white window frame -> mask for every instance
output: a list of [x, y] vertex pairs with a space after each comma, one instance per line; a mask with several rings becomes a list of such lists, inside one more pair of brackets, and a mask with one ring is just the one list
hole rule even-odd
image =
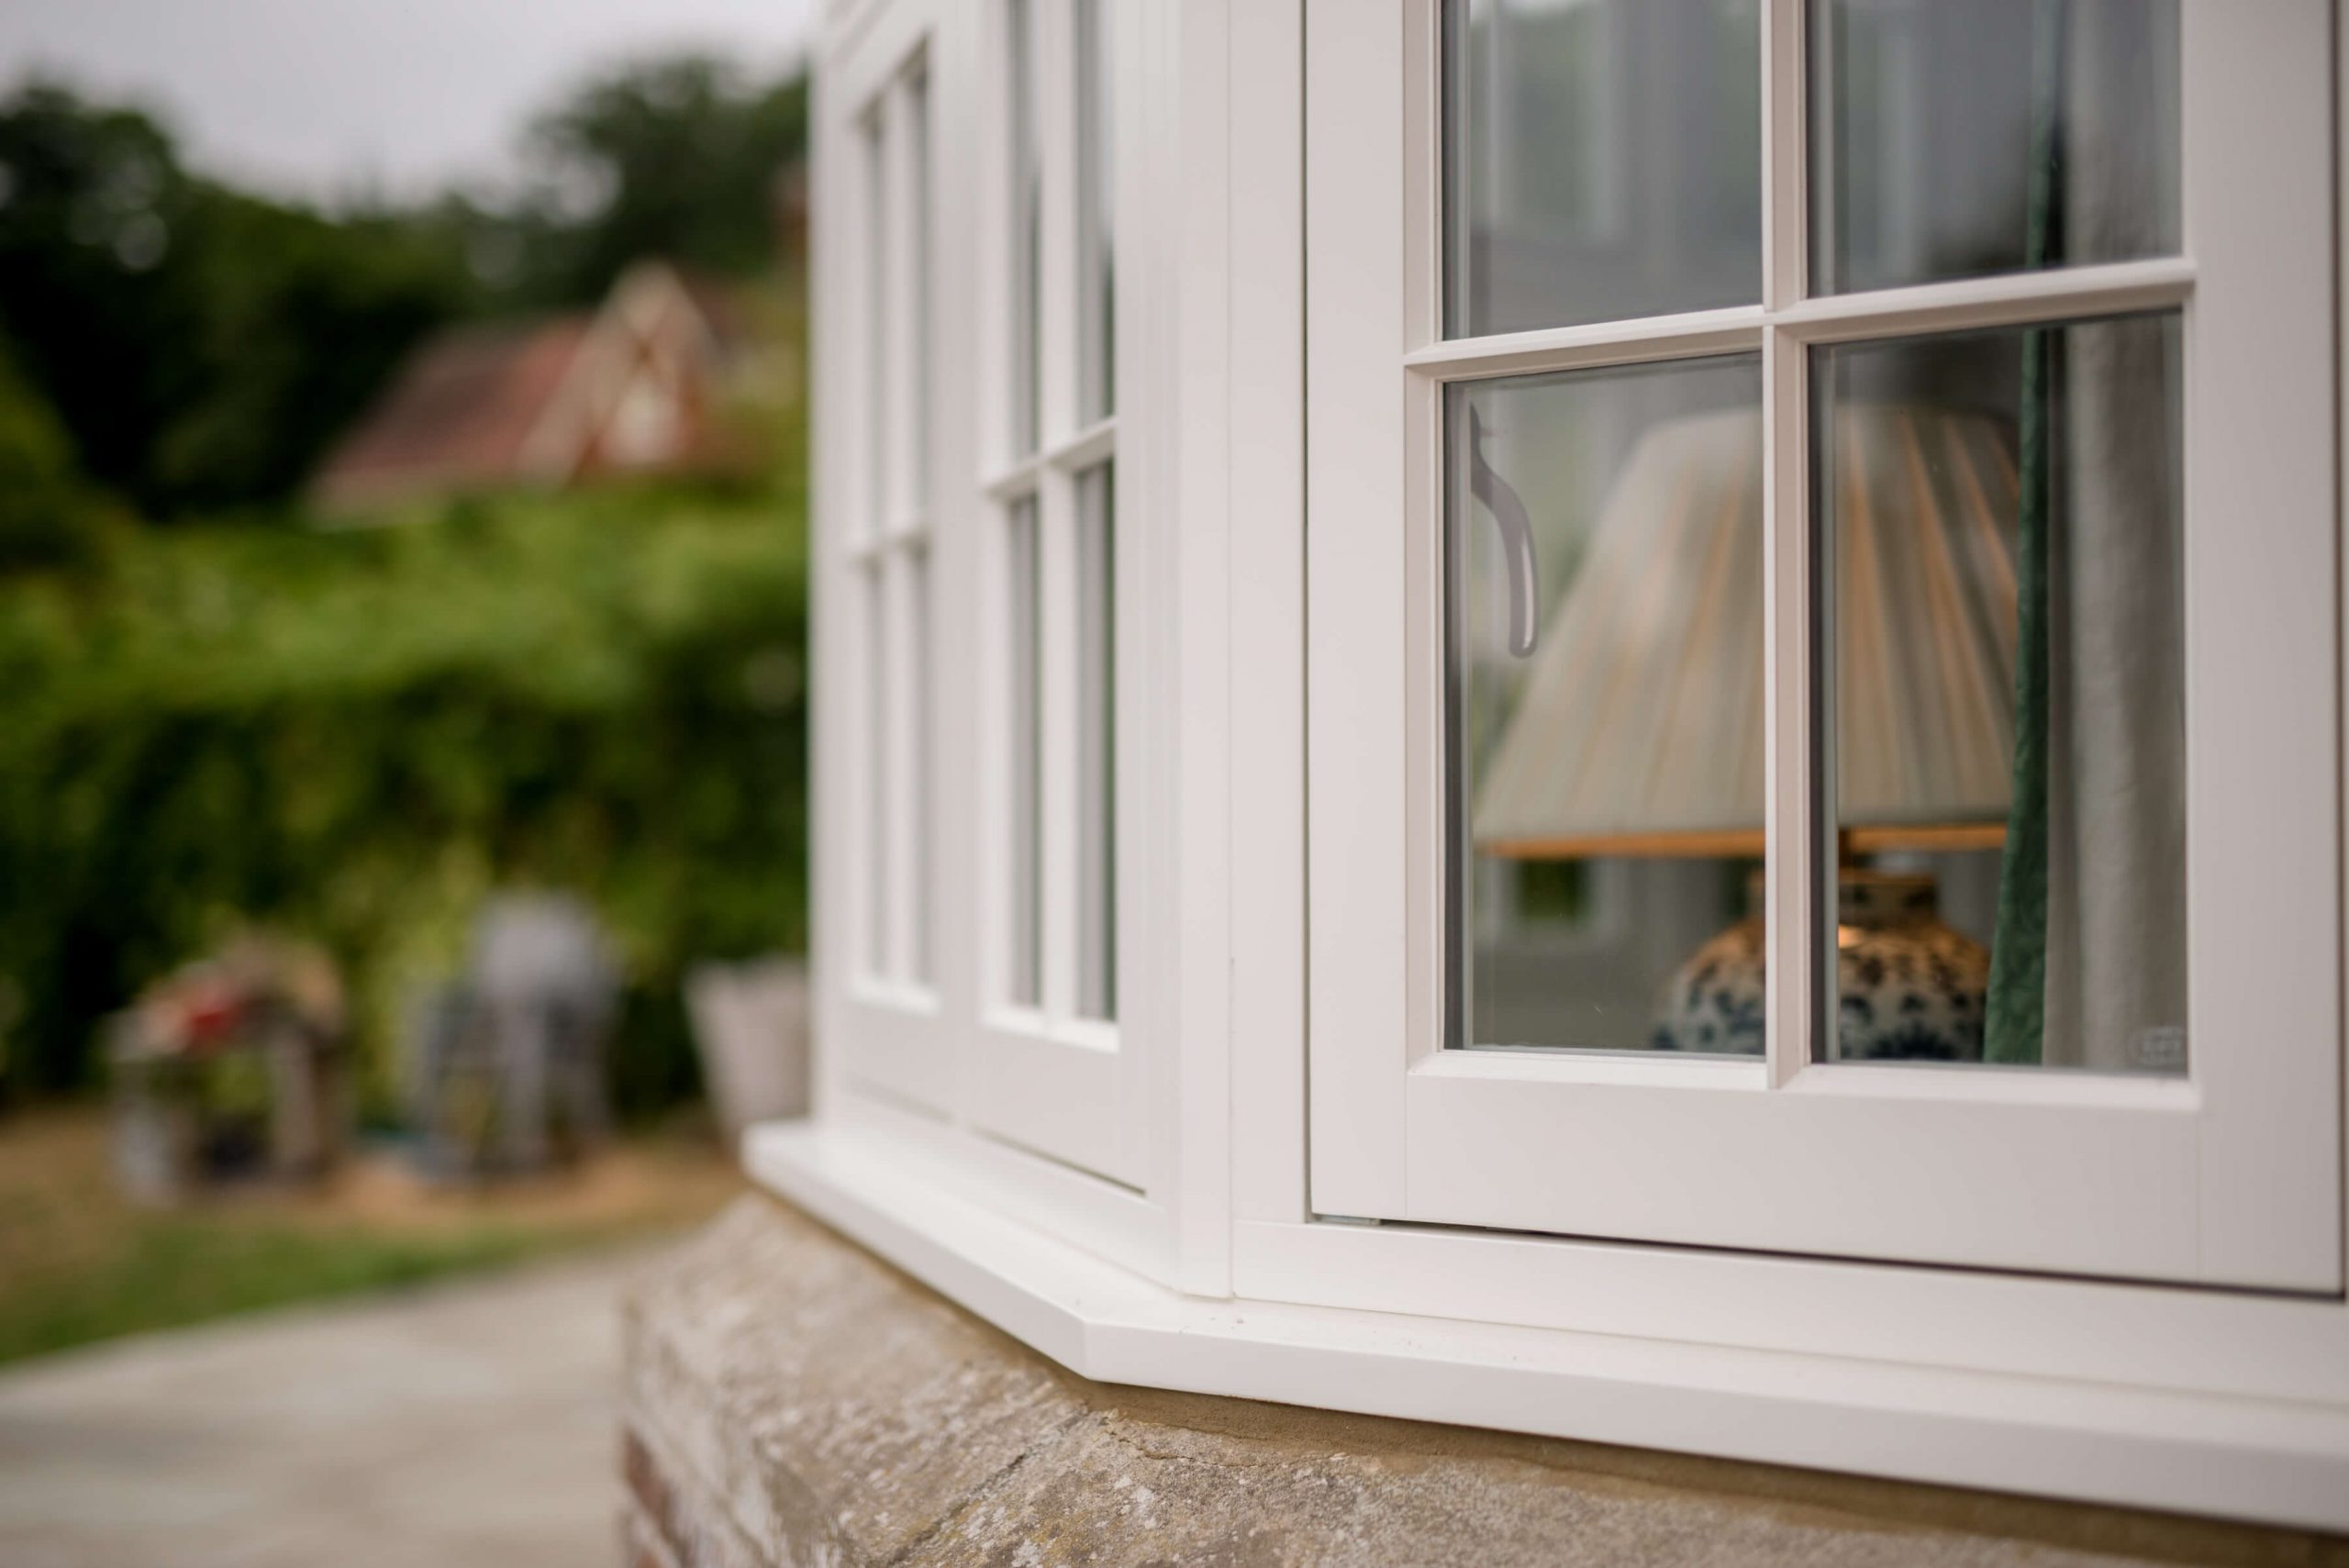
[[[2349, 1529], [2349, 1308], [2338, 1290], [2290, 1295], [1343, 1220], [1311, 1201], [1308, 1038], [1322, 975], [1308, 969], [1308, 655], [1323, 628], [1308, 624], [1308, 205], [1401, 202], [1399, 190], [1305, 184], [1307, 39], [1361, 28], [1361, 0], [1130, 0], [1120, 178], [1150, 199], [1120, 202], [1121, 262], [1120, 513], [1181, 523], [1126, 531], [1128, 659], [1146, 695], [1122, 729], [1129, 910], [1120, 1032], [1148, 1030], [1145, 1172], [1136, 1189], [1015, 1147], [969, 1116], [981, 897], [967, 831], [941, 834], [938, 1025], [949, 1108], [924, 1107], [875, 1066], [896, 1017], [856, 999], [843, 956], [856, 868], [843, 843], [858, 675], [834, 540], [852, 513], [850, 474], [825, 455], [857, 428], [854, 326], [845, 203], [857, 72], [929, 30], [932, 117], [941, 147], [968, 148], [985, 126], [977, 6], [867, 0], [837, 8], [818, 70], [818, 1114], [752, 1131], [743, 1151], [757, 1177], [1079, 1374], [1112, 1381], [2325, 1529]], [[939, 473], [983, 476], [973, 323], [988, 317], [985, 279], [940, 284]], [[934, 581], [970, 584], [985, 498], [977, 484], [941, 484]], [[968, 776], [976, 741], [959, 674], [941, 686], [941, 767]], [[939, 234], [981, 234], [971, 192], [990, 165], [939, 165]], [[941, 648], [978, 648], [976, 592], [940, 592]], [[2310, 655], [2330, 729], [2341, 724], [2338, 638]], [[1793, 49], [1788, 0], [1770, 0], [1773, 49]], [[2295, 68], [2339, 77], [2339, 28], [2323, 53]], [[2315, 1175], [2324, 1204], [2342, 1203], [2339, 1163]], [[2330, 287], [2342, 285], [2329, 223], [2320, 242]], [[2186, 0], [2198, 20], [2254, 11]], [[2337, 541], [2319, 592], [2343, 593]], [[2340, 886], [2337, 846], [2310, 879]], [[2314, 439], [2331, 454], [2343, 436], [2332, 412]], [[2337, 115], [2306, 130], [2338, 150]], [[2316, 1108], [2339, 1140], [2339, 1098]]]
[[[1166, 7], [1146, 6], [1111, 31], [1118, 265], [1116, 414], [1076, 427], [1073, 0], [1036, 0], [1044, 176], [1041, 431], [1035, 453], [1013, 455], [1005, 412], [1013, 363], [1005, 311], [1011, 274], [1006, 1], [896, 0], [844, 6], [828, 32], [812, 112], [817, 129], [816, 354], [822, 374], [813, 401], [816, 524], [815, 876], [817, 1030], [826, 1040], [818, 1090], [841, 1114], [962, 1171], [975, 1167], [1119, 1256], [1163, 1253], [1172, 1129], [1152, 1114], [1173, 1062], [1151, 1044], [1170, 1028], [1171, 988], [1136, 983], [1141, 946], [1174, 917], [1155, 895], [1168, 875], [1172, 792], [1151, 773], [1171, 715], [1170, 627], [1172, 583], [1161, 564], [1174, 485], [1163, 407], [1168, 333], [1151, 331], [1151, 303], [1172, 271], [1151, 256], [1151, 235], [1172, 231], [1142, 198], [1169, 139], [1140, 133], [1168, 106], [1141, 67]], [[1067, 793], [1075, 773], [1075, 483], [1086, 467], [1116, 459], [1118, 1020], [1074, 1016], [1075, 842]], [[1020, 495], [1035, 496], [1045, 546], [1045, 994], [1041, 1007], [1008, 1005], [1003, 929], [1009, 902], [1006, 514]], [[926, 699], [909, 694], [902, 614], [886, 620], [888, 701], [874, 705], [863, 573], [917, 539], [927, 561], [930, 662]], [[888, 127], [916, 76], [926, 82], [930, 253], [915, 259], [898, 239], [916, 231], [904, 137], [880, 139], [894, 178], [870, 178], [868, 128], [877, 112]], [[869, 961], [877, 870], [894, 959], [911, 940], [898, 931], [924, 913], [930, 922], [929, 973], [918, 984]], [[887, 511], [917, 463], [927, 463], [926, 506], [876, 539], [865, 517]], [[928, 910], [917, 910], [905, 836], [919, 817], [930, 846]], [[927, 787], [886, 768], [875, 797], [874, 751], [931, 759]], [[927, 286], [927, 365], [907, 350], [917, 287]], [[887, 255], [873, 256], [876, 189], [887, 208], [876, 228]], [[927, 424], [912, 417], [914, 387], [928, 390]], [[916, 453], [907, 432], [925, 428], [929, 450]]]
[[[1811, 297], [1807, 287], [1802, 12], [1792, 3], [1765, 8], [1764, 262], [1758, 306], [1494, 337], [1445, 339], [1441, 324], [1441, 8], [1436, 0], [1395, 0], [1308, 46], [1307, 183], [1348, 193], [1308, 217], [1308, 471], [1313, 1197], [1319, 1212], [1560, 1234], [2326, 1292], [2342, 1287], [2338, 888], [2304, 868], [2338, 860], [2338, 734], [2330, 684], [2305, 679], [2333, 634], [2331, 353], [2310, 327], [2330, 321], [2327, 140], [2306, 133], [2329, 103], [2327, 7], [2182, 0], [2184, 257]], [[1830, 879], [1815, 842], [1810, 489], [1803, 442], [1816, 346], [2154, 309], [2184, 313], [2190, 1072], [2180, 1079], [1815, 1062]], [[1445, 1048], [1442, 392], [1457, 381], [1729, 353], [1762, 357], [1769, 804], [1766, 1061]], [[2227, 548], [2246, 514], [2261, 517], [2258, 549]], [[2299, 686], [2322, 706], [2259, 698]]]

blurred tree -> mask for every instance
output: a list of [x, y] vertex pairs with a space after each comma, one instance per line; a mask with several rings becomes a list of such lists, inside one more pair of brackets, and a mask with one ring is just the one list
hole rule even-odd
[[83, 473], [154, 517], [277, 502], [293, 492], [418, 339], [460, 314], [590, 303], [634, 260], [659, 255], [702, 272], [740, 278], [775, 263], [779, 177], [806, 148], [805, 75], [759, 82], [715, 58], [686, 54], [632, 64], [586, 83], [534, 123], [524, 144], [529, 172], [523, 197], [498, 205], [454, 193], [415, 208], [324, 213], [246, 194], [184, 169], [166, 128], [139, 109], [88, 101], [63, 85], [34, 80], [0, 101], [0, 334], [15, 341], [22, 376], [61, 421]]
[[86, 105], [61, 87], [35, 82], [0, 107], [0, 326], [17, 343], [25, 373], [43, 390], [69, 429], [90, 474], [135, 494], [141, 490], [155, 437], [173, 408], [196, 384], [195, 317], [175, 243], [187, 215], [193, 194], [162, 128], [139, 111]]
[[155, 514], [271, 500], [290, 490], [418, 335], [467, 305], [473, 291], [462, 251], [451, 238], [385, 214], [338, 220], [235, 192], [184, 172], [162, 127], [139, 110], [90, 104], [57, 84], [32, 83], [0, 106], [0, 324], [71, 433], [88, 473]]
[[61, 420], [37, 388], [21, 374], [7, 344], [0, 340], [0, 572], [29, 567], [61, 565], [88, 557], [110, 510], [88, 487], [78, 472], [71, 440]]
[[765, 270], [776, 260], [777, 179], [805, 151], [807, 95], [803, 72], [761, 83], [711, 56], [682, 55], [633, 63], [589, 82], [533, 124], [527, 146], [540, 168], [533, 198], [517, 219], [543, 248], [539, 277], [556, 297], [581, 302], [597, 297], [626, 265], [644, 256], [661, 256], [696, 270], [738, 277]]

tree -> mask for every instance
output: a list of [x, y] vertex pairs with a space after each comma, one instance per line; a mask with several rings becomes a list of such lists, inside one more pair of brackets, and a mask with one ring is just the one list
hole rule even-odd
[[475, 290], [454, 239], [387, 213], [339, 219], [239, 193], [185, 172], [163, 127], [138, 110], [87, 103], [62, 87], [36, 82], [0, 106], [0, 328], [18, 344], [25, 369], [62, 417], [89, 474], [154, 515], [273, 500], [290, 491], [419, 335], [467, 306]]
[[729, 65], [704, 55], [684, 55], [632, 64], [588, 83], [533, 124], [527, 146], [541, 171], [530, 208], [548, 252], [539, 273], [554, 295], [575, 302], [596, 298], [631, 261], [657, 255], [701, 271], [740, 277], [771, 266], [776, 250], [777, 180], [806, 150], [806, 79], [798, 72], [768, 83], [752, 83]]

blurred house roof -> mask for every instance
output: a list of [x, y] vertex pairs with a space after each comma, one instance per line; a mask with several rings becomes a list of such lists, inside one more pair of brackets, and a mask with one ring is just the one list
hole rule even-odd
[[651, 261], [629, 269], [593, 314], [453, 327], [429, 338], [409, 356], [374, 405], [330, 451], [312, 483], [310, 499], [320, 511], [345, 514], [451, 495], [520, 485], [560, 486], [617, 473], [672, 472], [732, 466], [742, 454], [718, 427], [717, 407], [747, 339], [742, 315], [721, 284], [686, 277], [666, 263]]

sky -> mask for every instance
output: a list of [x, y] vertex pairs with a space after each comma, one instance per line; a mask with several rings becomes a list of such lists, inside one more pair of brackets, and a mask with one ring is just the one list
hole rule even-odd
[[454, 183], [494, 185], [513, 172], [512, 147], [530, 115], [585, 72], [629, 56], [686, 45], [714, 50], [763, 74], [797, 59], [808, 36], [813, 0], [0, 0], [0, 93], [11, 90], [34, 70], [62, 76], [88, 90], [131, 98], [161, 114], [193, 167], [280, 195], [328, 201], [366, 195], [417, 196]]

